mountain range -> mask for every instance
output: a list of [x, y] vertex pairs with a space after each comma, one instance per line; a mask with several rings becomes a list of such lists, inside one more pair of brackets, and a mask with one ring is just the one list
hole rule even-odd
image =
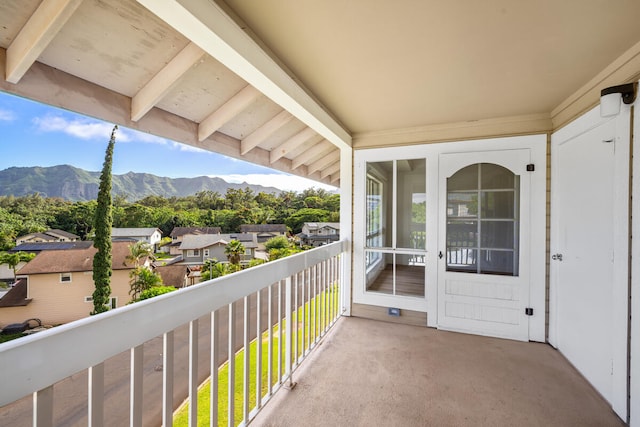
[[[0, 196], [7, 196], [12, 195], [18, 197], [38, 193], [44, 197], [57, 197], [72, 201], [84, 201], [96, 199], [99, 187], [100, 172], [91, 172], [68, 165], [59, 165], [50, 167], [11, 167], [0, 171]], [[258, 185], [230, 183], [220, 178], [203, 176], [192, 178], [176, 178], [160, 177], [152, 174], [128, 172], [122, 175], [112, 175], [112, 194], [124, 196], [128, 201], [136, 201], [151, 195], [166, 197], [185, 197], [201, 191], [213, 191], [224, 195], [228, 189], [242, 189], [249, 188], [257, 193], [261, 192], [278, 194], [282, 191], [276, 188]]]

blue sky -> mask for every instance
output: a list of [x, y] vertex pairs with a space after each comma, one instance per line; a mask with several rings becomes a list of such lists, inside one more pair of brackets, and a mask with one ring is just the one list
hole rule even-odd
[[[15, 166], [50, 166], [67, 164], [90, 171], [101, 171], [106, 147], [113, 125], [105, 122], [0, 92], [0, 170]], [[300, 191], [312, 187], [334, 190], [336, 188], [313, 181], [235, 159], [126, 128], [119, 127], [114, 153], [113, 174], [123, 174], [130, 171], [172, 177], [218, 176], [230, 182], [257, 184], [275, 187], [284, 190]]]

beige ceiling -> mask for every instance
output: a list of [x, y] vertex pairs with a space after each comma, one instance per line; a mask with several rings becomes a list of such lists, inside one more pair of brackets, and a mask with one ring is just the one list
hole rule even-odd
[[226, 0], [228, 4], [342, 123], [353, 133], [359, 133], [483, 119], [544, 113], [548, 114], [564, 100], [640, 40], [640, 2], [631, 0], [614, 1], [598, 0], [547, 0], [525, 1], [503, 0], [468, 1], [416, 0], [395, 1], [381, 0], [260, 0]]
[[356, 148], [504, 134], [546, 132], [561, 125], [596, 102], [600, 88], [637, 78], [640, 73], [640, 2], [633, 0], [540, 0], [534, 1], [350, 0], [217, 0], [0, 0], [0, 90], [269, 167], [339, 186], [342, 150]]

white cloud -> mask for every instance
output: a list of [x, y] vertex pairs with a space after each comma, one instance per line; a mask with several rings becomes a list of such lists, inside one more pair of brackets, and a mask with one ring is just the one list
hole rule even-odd
[[215, 154], [211, 151], [207, 150], [196, 147], [188, 144], [171, 141], [172, 142], [171, 147], [180, 151], [185, 152], [194, 152], [204, 154]]
[[246, 183], [250, 184], [275, 187], [282, 190], [299, 192], [312, 187], [324, 189], [328, 191], [334, 191], [338, 188], [329, 185], [293, 175], [279, 174], [233, 174], [229, 175], [215, 175], [231, 183]]
[[7, 121], [7, 122], [16, 120], [16, 115], [12, 112], [14, 111], [0, 109], [0, 121]]
[[[70, 119], [57, 115], [46, 115], [46, 116], [33, 118], [32, 121], [40, 132], [61, 132], [85, 140], [97, 140], [102, 141], [106, 138], [110, 137], [113, 125], [105, 122], [101, 122], [96, 120], [79, 118]], [[189, 145], [176, 142], [171, 140], [128, 128], [119, 127], [116, 133], [117, 142], [136, 142], [162, 145], [174, 150], [186, 152], [194, 152], [211, 154], [212, 152]], [[0, 109], [0, 121], [4, 118]]]
[[[32, 121], [38, 130], [44, 132], [61, 132], [84, 140], [97, 139], [104, 140], [110, 137], [113, 126], [107, 123], [89, 119], [77, 119], [69, 120], [61, 116], [47, 115], [46, 116], [33, 118]], [[129, 142], [131, 139], [127, 132], [118, 130], [116, 136], [119, 142]]]

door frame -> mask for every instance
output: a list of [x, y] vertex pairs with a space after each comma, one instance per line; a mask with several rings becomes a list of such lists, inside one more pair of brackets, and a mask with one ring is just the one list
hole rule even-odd
[[[547, 134], [532, 135], [425, 144], [400, 147], [370, 148], [354, 150], [354, 224], [358, 224], [354, 229], [353, 252], [354, 256], [353, 271], [353, 302], [388, 307], [398, 307], [427, 313], [427, 327], [437, 327], [438, 309], [438, 279], [437, 275], [438, 255], [439, 175], [438, 163], [440, 154], [485, 151], [495, 151], [527, 148], [531, 153], [531, 161], [535, 166], [535, 170], [532, 174], [530, 191], [531, 195], [530, 214], [531, 221], [529, 302], [534, 311], [529, 323], [529, 340], [544, 342], [546, 337], [546, 267], [547, 161]], [[364, 291], [364, 275], [363, 271], [364, 259], [364, 221], [366, 208], [364, 198], [366, 174], [366, 162], [397, 159], [402, 158], [427, 158], [427, 180], [426, 184], [427, 198], [426, 297], [423, 301], [410, 301], [406, 298], [373, 295]]]
[[[554, 230], [558, 230], [560, 226], [558, 217], [553, 208], [558, 199], [558, 183], [552, 178], [558, 175], [558, 164], [552, 160], [557, 156], [559, 146], [611, 120], [615, 120], [616, 134], [614, 157], [614, 193], [613, 198], [615, 207], [613, 244], [614, 250], [612, 301], [612, 385], [611, 403], [614, 410], [622, 419], [626, 419], [627, 409], [628, 340], [629, 304], [629, 235], [630, 147], [630, 106], [623, 106], [621, 112], [616, 117], [601, 118], [599, 105], [551, 135], [551, 150], [552, 168], [551, 177], [550, 254], [558, 252]], [[557, 265], [550, 261], [549, 270], [549, 342], [553, 347], [558, 348], [558, 318]]]

